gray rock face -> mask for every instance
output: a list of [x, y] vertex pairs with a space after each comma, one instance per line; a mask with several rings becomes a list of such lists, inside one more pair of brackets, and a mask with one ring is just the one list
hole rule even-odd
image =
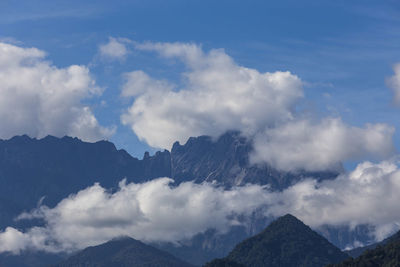
[[172, 163], [172, 177], [179, 183], [185, 181], [195, 181], [196, 183], [207, 182], [215, 182], [227, 187], [243, 185], [249, 183], [265, 185], [269, 184], [273, 190], [281, 190], [307, 177], [313, 177], [319, 180], [336, 178], [339, 173], [334, 171], [328, 172], [308, 172], [300, 171], [295, 173], [279, 171], [266, 164], [251, 165], [249, 157], [253, 149], [252, 142], [241, 135], [237, 132], [228, 132], [214, 141], [209, 136], [202, 136], [195, 138], [191, 137], [185, 145], [180, 145], [177, 141], [173, 146], [171, 153]]

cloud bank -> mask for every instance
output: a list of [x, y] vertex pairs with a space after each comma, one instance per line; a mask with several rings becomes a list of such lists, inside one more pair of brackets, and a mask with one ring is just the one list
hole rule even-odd
[[392, 139], [394, 128], [384, 124], [369, 124], [364, 127], [350, 127], [337, 118], [324, 118], [319, 121], [312, 121], [295, 109], [303, 98], [303, 83], [300, 78], [289, 72], [260, 72], [255, 69], [247, 68], [239, 65], [221, 49], [213, 49], [206, 52], [197, 44], [174, 43], [140, 43], [135, 45], [136, 49], [143, 51], [153, 51], [165, 58], [182, 62], [186, 69], [181, 75], [182, 81], [177, 85], [165, 80], [157, 80], [141, 70], [126, 73], [122, 96], [134, 98], [134, 102], [121, 117], [122, 123], [130, 126], [137, 136], [151, 146], [169, 149], [176, 140], [183, 143], [191, 136], [207, 135], [216, 137], [230, 130], [237, 130], [246, 136], [255, 140], [254, 162], [264, 161], [281, 170], [290, 171], [301, 169], [310, 170], [323, 170], [334, 167], [344, 160], [363, 160], [377, 157], [381, 159], [391, 155], [394, 150]]
[[95, 85], [95, 81], [91, 77], [88, 69], [84, 66], [73, 65], [65, 68], [58, 68], [45, 60], [45, 52], [35, 48], [24, 48], [14, 45], [0, 42], [0, 125], [0, 138], [8, 138], [20, 134], [27, 134], [33, 137], [43, 137], [49, 134], [57, 136], [72, 135], [88, 141], [94, 141], [108, 137], [113, 133], [112, 129], [100, 126], [90, 107], [81, 104], [83, 100], [95, 95], [99, 95], [102, 91]]
[[346, 125], [338, 118], [326, 118], [316, 124], [308, 120], [300, 120], [294, 121], [268, 129], [263, 132], [256, 135], [254, 139], [254, 144], [255, 150], [252, 156], [251, 160], [256, 163], [261, 162], [267, 162], [279, 169], [283, 170], [304, 169], [314, 171], [337, 168], [342, 161], [352, 159], [357, 161], [366, 157], [373, 158], [385, 158], [391, 156], [395, 152], [392, 137], [395, 129], [384, 124], [368, 124], [365, 128], [353, 127]]
[[374, 163], [364, 162], [353, 171], [334, 180], [319, 182], [311, 178], [303, 181], [281, 192], [271, 192], [267, 188], [257, 185], [251, 185], [224, 190], [211, 184], [195, 184], [191, 182], [183, 183], [176, 187], [170, 187], [171, 179], [163, 178], [139, 184], [121, 182], [119, 190], [112, 193], [96, 184], [63, 200], [54, 209], [43, 206], [31, 212], [20, 215], [18, 219], [42, 218], [46, 223], [44, 227], [33, 227], [25, 232], [9, 227], [0, 233], [0, 252], [10, 252], [17, 253], [25, 249], [45, 250], [50, 252], [70, 251], [101, 243], [118, 236], [127, 235], [145, 241], [166, 241], [175, 242], [186, 239], [212, 228], [222, 233], [227, 231], [231, 226], [247, 223], [237, 218], [249, 217], [253, 212], [263, 212], [265, 216], [281, 216], [289, 212], [314, 228], [326, 225], [354, 227], [363, 224], [374, 226], [373, 238], [381, 240], [400, 228], [400, 175], [400, 170], [396, 164], [389, 162]]
[[273, 193], [274, 204], [269, 206], [268, 213], [275, 215], [281, 215], [286, 212], [291, 213], [300, 218], [307, 224], [317, 229], [321, 225], [335, 225], [339, 226], [344, 225], [352, 227], [359, 225], [367, 224], [375, 227], [375, 231], [372, 234], [377, 242], [398, 230], [400, 227], [400, 208], [398, 204], [400, 200], [399, 192], [400, 188], [400, 171], [397, 165], [390, 162], [385, 161], [377, 164], [366, 162], [360, 164], [349, 174], [340, 176], [334, 180], [327, 180], [319, 183], [311, 179], [306, 180], [295, 185], [280, 193]]
[[214, 228], [221, 232], [228, 230], [231, 225], [238, 224], [237, 215], [248, 215], [258, 206], [265, 202], [262, 192], [265, 188], [258, 186], [246, 186], [230, 191], [226, 191], [207, 184], [201, 185], [190, 183], [184, 183], [176, 187], [170, 187], [171, 179], [167, 178], [162, 178], [141, 184], [126, 184], [123, 180], [117, 192], [111, 193], [97, 184], [65, 199], [52, 209], [44, 206], [30, 213], [22, 214], [19, 219], [42, 218], [46, 221], [46, 227], [34, 227], [24, 233], [12, 228], [7, 228], [0, 236], [0, 251], [9, 251], [16, 253], [24, 249], [39, 249], [52, 252], [61, 251], [70, 251], [101, 243], [118, 236], [128, 235], [144, 241], [169, 241], [173, 242], [192, 237], [194, 235], [210, 228]]

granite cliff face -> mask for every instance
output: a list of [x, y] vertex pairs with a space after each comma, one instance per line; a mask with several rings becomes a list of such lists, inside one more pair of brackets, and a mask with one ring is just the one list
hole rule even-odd
[[334, 179], [340, 172], [308, 172], [300, 171], [295, 173], [278, 171], [267, 164], [252, 165], [249, 158], [250, 154], [253, 149], [252, 142], [244, 137], [238, 132], [229, 132], [219, 137], [217, 140], [212, 140], [210, 136], [191, 137], [185, 145], [181, 145], [177, 142], [173, 145], [171, 153], [171, 161], [172, 177], [178, 183], [185, 181], [195, 181], [196, 183], [207, 182], [215, 182], [226, 187], [243, 185], [249, 183], [265, 185], [269, 184], [273, 190], [281, 190], [307, 177], [313, 177], [319, 180]]

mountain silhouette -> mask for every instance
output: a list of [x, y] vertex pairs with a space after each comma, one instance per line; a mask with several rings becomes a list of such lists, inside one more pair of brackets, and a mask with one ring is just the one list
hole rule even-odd
[[400, 266], [400, 231], [392, 236], [377, 244], [364, 248], [364, 252], [357, 258], [352, 258], [348, 259], [341, 263], [328, 265], [327, 267], [353, 267], [372, 266], [389, 267]]
[[[166, 150], [157, 152], [153, 156], [146, 152], [142, 159], [134, 158], [122, 149], [117, 149], [111, 142], [103, 141], [92, 143], [84, 142], [76, 138], [67, 137], [59, 138], [50, 135], [41, 139], [31, 138], [25, 135], [14, 137], [8, 140], [0, 140], [0, 220], [0, 229], [10, 226], [23, 230], [34, 225], [42, 225], [43, 220], [15, 221], [14, 218], [25, 211], [29, 211], [42, 204], [52, 207], [66, 197], [98, 182], [103, 187], [113, 190], [118, 186], [119, 181], [126, 178], [127, 182], [141, 183], [160, 177], [172, 177], [176, 184], [191, 181], [197, 183], [212, 182], [226, 188], [253, 183], [263, 185], [268, 184], [272, 190], [280, 191], [305, 178], [312, 176], [319, 180], [335, 178], [340, 172], [334, 171], [311, 173], [299, 171], [294, 173], [278, 171], [267, 164], [252, 165], [249, 160], [253, 147], [252, 142], [237, 132], [228, 132], [218, 138], [214, 139], [208, 136], [192, 137], [183, 145], [175, 142], [170, 153]], [[235, 244], [263, 229], [271, 220], [263, 220], [259, 222], [252, 222], [251, 228], [234, 227], [227, 233], [223, 235], [210, 231], [196, 235], [193, 239], [185, 241], [178, 250], [175, 244], [153, 244], [161, 249], [200, 265], [216, 257], [223, 257], [232, 249]]]
[[147, 267], [193, 267], [193, 266], [176, 258], [168, 253], [160, 250], [129, 237], [124, 237], [115, 239], [100, 245], [86, 248], [58, 264], [54, 265], [54, 267], [122, 267], [126, 266]]
[[239, 243], [229, 254], [225, 259], [214, 261], [204, 265], [208, 267], [226, 266], [229, 261], [249, 267], [260, 267], [264, 266], [275, 267], [281, 266], [290, 267], [320, 267], [330, 263], [337, 263], [349, 257], [341, 251], [327, 240], [295, 217], [288, 214], [271, 223], [264, 231]]

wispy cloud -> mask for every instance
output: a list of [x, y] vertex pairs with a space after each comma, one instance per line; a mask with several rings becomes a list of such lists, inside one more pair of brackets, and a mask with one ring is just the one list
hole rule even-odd
[[16, 8], [15, 3], [6, 3], [12, 1], [6, 1], [0, 4], [0, 24], [11, 24], [15, 23], [49, 19], [76, 18], [86, 18], [98, 16], [105, 11], [100, 5], [92, 4], [84, 4], [80, 3], [79, 7], [70, 3], [67, 5], [58, 1], [51, 2], [31, 1], [18, 1], [18, 8]]
[[386, 79], [386, 82], [389, 88], [390, 87], [392, 89], [393, 93], [393, 101], [396, 105], [400, 105], [400, 63], [398, 63], [393, 66], [394, 74], [394, 75]]

